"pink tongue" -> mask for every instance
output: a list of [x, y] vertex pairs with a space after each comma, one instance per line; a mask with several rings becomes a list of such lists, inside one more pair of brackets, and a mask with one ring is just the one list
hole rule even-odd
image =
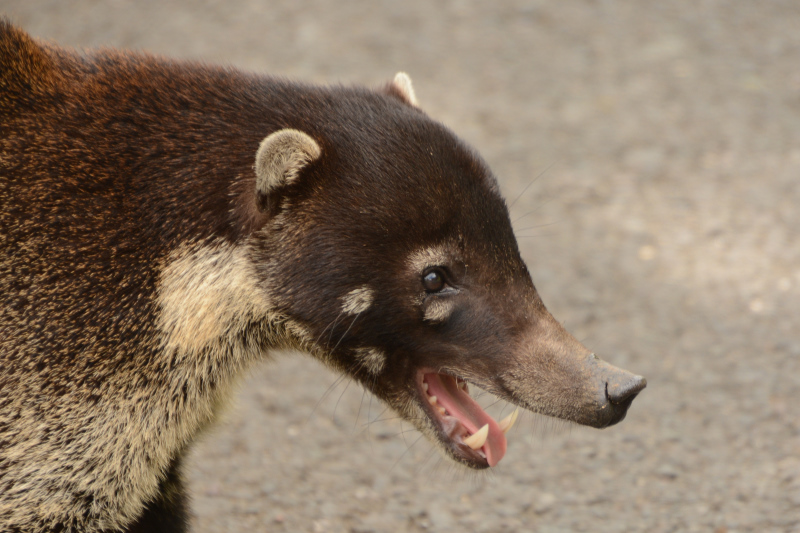
[[482, 448], [486, 456], [488, 464], [493, 467], [503, 458], [507, 447], [507, 442], [504, 434], [495, 420], [487, 413], [466, 393], [459, 389], [455, 379], [449, 376], [435, 373], [424, 374], [424, 379], [428, 384], [428, 395], [436, 396], [439, 404], [446, 409], [449, 415], [459, 420], [471, 434], [476, 433], [482, 426], [489, 424], [489, 433], [486, 442]]

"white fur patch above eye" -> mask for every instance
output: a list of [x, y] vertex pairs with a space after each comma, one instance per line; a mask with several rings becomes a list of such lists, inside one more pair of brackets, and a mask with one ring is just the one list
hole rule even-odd
[[387, 357], [383, 351], [376, 348], [366, 347], [368, 348], [358, 348], [355, 352], [356, 360], [370, 373], [377, 376], [385, 367]]
[[412, 271], [421, 274], [426, 268], [445, 265], [449, 263], [449, 255], [443, 246], [435, 246], [420, 249], [409, 255], [407, 263]]
[[373, 301], [373, 291], [366, 285], [353, 290], [342, 298], [342, 310], [344, 313], [352, 315], [361, 313], [369, 309]]

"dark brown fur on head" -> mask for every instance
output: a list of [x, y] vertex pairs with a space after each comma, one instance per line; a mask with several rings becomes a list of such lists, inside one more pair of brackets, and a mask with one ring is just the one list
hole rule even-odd
[[80, 53], [40, 43], [0, 19], [0, 367], [0, 529], [12, 531], [179, 531], [185, 526], [179, 460], [243, 370], [277, 347], [299, 347], [360, 381], [462, 463], [480, 469], [500, 459], [506, 443], [493, 420], [485, 448], [466, 446], [467, 428], [434, 412], [426, 387], [478, 385], [534, 411], [600, 427], [620, 421], [645, 380], [599, 361], [557, 324], [542, 304], [521, 258], [495, 178], [480, 157], [420, 109], [407, 75], [400, 74], [383, 89], [311, 86], [219, 68], [118, 51]]

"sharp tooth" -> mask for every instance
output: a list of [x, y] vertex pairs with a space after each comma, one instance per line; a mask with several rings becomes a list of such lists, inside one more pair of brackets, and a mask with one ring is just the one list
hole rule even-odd
[[440, 414], [445, 415], [446, 413], [446, 409], [442, 407], [439, 407], [438, 409], [440, 413]]
[[516, 421], [519, 413], [519, 408], [516, 408], [513, 412], [502, 420], [498, 424], [500, 428], [505, 434], [509, 431]]
[[427, 382], [423, 382], [423, 388], [424, 392], [427, 392], [429, 387], [428, 383]]
[[476, 450], [482, 447], [485, 443], [487, 439], [489, 431], [489, 425], [487, 424], [481, 428], [474, 434], [469, 437], [464, 439], [463, 442], [472, 449]]
[[462, 381], [458, 383], [458, 386], [461, 390], [466, 391], [467, 389], [467, 383], [464, 381]]
[[429, 396], [428, 399], [429, 403], [432, 404], [432, 405], [437, 403], [437, 397], [435, 396]]

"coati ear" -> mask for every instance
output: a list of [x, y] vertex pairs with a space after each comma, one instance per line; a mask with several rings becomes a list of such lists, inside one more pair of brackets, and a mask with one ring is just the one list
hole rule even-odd
[[395, 76], [391, 84], [391, 88], [409, 104], [415, 107], [419, 107], [419, 103], [416, 97], [411, 80], [408, 74], [404, 72], [398, 72]]
[[321, 150], [317, 142], [307, 134], [298, 130], [290, 129], [283, 129], [269, 135], [262, 141], [256, 154], [255, 168], [256, 178], [256, 190], [259, 207], [263, 212], [270, 209], [270, 194], [295, 180], [301, 170], [311, 162], [319, 158], [321, 154]]

